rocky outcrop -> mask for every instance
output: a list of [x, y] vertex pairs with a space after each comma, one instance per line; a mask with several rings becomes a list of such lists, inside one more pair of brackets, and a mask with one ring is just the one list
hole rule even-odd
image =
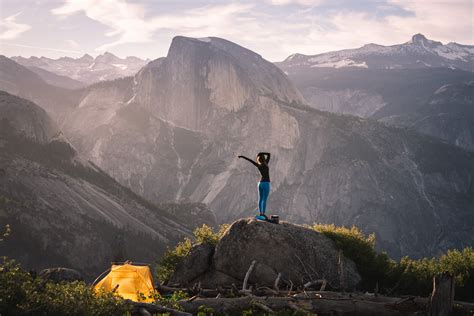
[[325, 279], [334, 288], [341, 288], [341, 277], [346, 288], [354, 288], [359, 281], [360, 277], [353, 262], [344, 257], [342, 276], [339, 271], [339, 253], [333, 241], [323, 235], [308, 228], [284, 222], [280, 224], [275, 224], [249, 219], [235, 221], [228, 229], [214, 248], [207, 243], [193, 248], [189, 256], [179, 265], [170, 281], [171, 284], [176, 283], [182, 286], [189, 285], [200, 282], [203, 287], [231, 286], [232, 283], [241, 284], [253, 261], [257, 262], [249, 276], [249, 284], [257, 284], [263, 286], [273, 287], [276, 279], [281, 272], [281, 281], [300, 287], [308, 282]]

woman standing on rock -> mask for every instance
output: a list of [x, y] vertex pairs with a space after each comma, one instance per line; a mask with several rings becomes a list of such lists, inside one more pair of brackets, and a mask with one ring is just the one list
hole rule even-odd
[[270, 153], [264, 152], [257, 153], [256, 162], [242, 155], [238, 156], [238, 158], [242, 158], [250, 162], [257, 167], [261, 175], [261, 178], [258, 184], [259, 200], [258, 206], [259, 208], [259, 215], [255, 217], [258, 219], [268, 220], [267, 216], [265, 215], [266, 207], [267, 200], [270, 192], [270, 182], [269, 169], [268, 164], [270, 160]]

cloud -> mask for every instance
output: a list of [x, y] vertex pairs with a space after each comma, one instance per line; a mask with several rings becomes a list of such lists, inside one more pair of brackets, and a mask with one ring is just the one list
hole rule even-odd
[[420, 33], [444, 42], [455, 41], [466, 43], [473, 43], [474, 39], [473, 18], [473, 4], [472, 0], [440, 0], [436, 1], [422, 0], [389, 0], [390, 3], [397, 5], [408, 11], [413, 12], [413, 15], [405, 18], [394, 17], [390, 19], [390, 25], [398, 31], [402, 33]]
[[14, 39], [18, 37], [23, 33], [31, 29], [31, 25], [18, 23], [16, 21], [17, 16], [21, 14], [21, 12], [20, 12], [6, 18], [2, 21], [0, 21], [0, 40], [9, 40]]
[[148, 24], [144, 17], [145, 10], [142, 5], [128, 3], [122, 0], [103, 0], [99, 1], [91, 0], [67, 0], [63, 5], [50, 11], [55, 15], [62, 17], [67, 17], [73, 14], [82, 12], [89, 18], [109, 27], [108, 31], [105, 35], [109, 37], [120, 36], [117, 40], [103, 45], [97, 50], [103, 50], [109, 47], [125, 43], [142, 42], [150, 41], [153, 33], [156, 28], [152, 25]]
[[38, 50], [42, 50], [55, 52], [66, 53], [78, 54], [82, 54], [83, 52], [77, 50], [57, 49], [58, 48], [45, 47], [29, 45], [18, 44], [14, 43], [2, 43], [2, 45], [31, 49]]
[[164, 30], [169, 29], [180, 30], [180, 33], [187, 33], [198, 29], [213, 33], [221, 26], [232, 27], [225, 21], [231, 16], [249, 10], [253, 5], [233, 3], [225, 5], [215, 5], [192, 9], [175, 15], [162, 15], [146, 18], [145, 15], [146, 9], [143, 5], [128, 3], [123, 0], [103, 0], [99, 1], [91, 0], [67, 0], [65, 4], [51, 11], [53, 14], [64, 18], [74, 14], [82, 12], [91, 19], [99, 22], [110, 29], [104, 34], [109, 37], [120, 36], [117, 40], [102, 45], [95, 50], [101, 51], [122, 44], [130, 43], [151, 42], [155, 33], [159, 30]]
[[264, 0], [266, 3], [278, 6], [296, 4], [296, 5], [309, 6], [314, 6], [319, 5], [325, 2], [328, 2], [325, 0]]
[[72, 49], [79, 49], [80, 47], [80, 45], [75, 41], [71, 39], [67, 39], [69, 40], [65, 40], [65, 44], [68, 45], [66, 46]]

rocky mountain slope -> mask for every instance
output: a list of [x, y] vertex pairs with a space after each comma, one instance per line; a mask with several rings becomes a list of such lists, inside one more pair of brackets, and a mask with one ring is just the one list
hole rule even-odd
[[33, 66], [27, 67], [27, 68], [37, 74], [42, 79], [47, 83], [51, 85], [68, 89], [78, 89], [82, 88], [86, 86], [86, 84], [77, 80], [75, 80], [66, 76], [56, 74], [39, 67]]
[[303, 66], [313, 68], [340, 68], [353, 67], [373, 69], [396, 69], [431, 68], [444, 67], [469, 71], [473, 71], [474, 55], [474, 46], [455, 43], [449, 43], [445, 45], [439, 42], [428, 39], [423, 34], [415, 34], [409, 42], [401, 44], [389, 46], [385, 46], [374, 44], [368, 44], [356, 49], [350, 49], [314, 55], [293, 54], [278, 65], [288, 70], [289, 74], [293, 68]]
[[0, 246], [0, 252], [20, 261], [26, 269], [40, 269], [53, 266], [65, 266], [77, 269], [90, 278], [95, 276], [109, 266], [110, 262], [124, 259], [151, 262], [169, 246], [190, 233], [192, 223], [188, 220], [185, 225], [166, 208], [154, 206], [118, 183], [93, 164], [86, 161], [79, 156], [44, 110], [29, 101], [11, 95], [2, 91], [0, 97], [0, 228], [9, 223], [13, 233]]
[[130, 56], [125, 58], [120, 58], [106, 51], [105, 53], [94, 58], [87, 54], [79, 58], [63, 57], [56, 59], [52, 59], [45, 57], [37, 57], [33, 56], [29, 58], [18, 56], [12, 57], [13, 60], [22, 65], [29, 67], [37, 67], [43, 69], [61, 76], [65, 76], [81, 82], [85, 84], [90, 84], [100, 81], [116, 79], [122, 77], [133, 75], [141, 69], [148, 61], [135, 57]]
[[39, 105], [48, 112], [49, 115], [57, 122], [64, 120], [65, 115], [69, 112], [71, 108], [77, 104], [83, 94], [82, 90], [72, 90], [50, 84], [43, 80], [41, 76], [26, 67], [19, 64], [7, 57], [0, 55], [0, 90], [5, 91], [11, 94], [30, 100]]
[[442, 86], [438, 89], [424, 102], [408, 111], [402, 111], [381, 117], [382, 121], [395, 125], [405, 126], [418, 131], [424, 134], [430, 135], [474, 152], [474, 81], [467, 81], [467, 82], [448, 84]]
[[257, 196], [256, 183], [259, 177], [254, 166], [236, 158], [240, 154], [252, 156], [263, 150], [272, 152], [271, 169], [272, 189], [269, 201], [269, 213], [278, 213], [285, 219], [300, 223], [322, 222], [348, 226], [357, 225], [366, 232], [376, 232], [379, 248], [387, 251], [394, 257], [409, 255], [416, 257], [434, 255], [445, 249], [473, 245], [474, 169], [474, 154], [407, 130], [389, 127], [377, 122], [318, 111], [306, 106], [300, 94], [283, 72], [260, 56], [231, 42], [217, 38], [198, 39], [175, 37], [167, 56], [151, 62], [134, 77], [98, 84], [90, 88], [63, 123], [65, 132], [80, 152], [133, 191], [153, 201], [192, 200], [206, 203], [214, 210], [220, 222], [226, 222], [255, 213]]
[[[473, 134], [469, 127], [474, 124], [470, 115], [463, 118], [463, 124], [457, 124], [458, 108], [465, 108], [462, 102], [458, 105], [456, 100], [443, 99], [444, 104], [443, 108], [428, 106], [432, 99], [436, 97], [436, 92], [445, 85], [463, 85], [474, 80], [473, 63], [472, 58], [474, 49], [470, 46], [455, 44], [444, 45], [428, 40], [421, 35], [415, 35], [411, 41], [405, 44], [387, 47], [368, 45], [374, 49], [357, 49], [312, 56], [290, 58], [277, 65], [286, 72], [301, 92], [310, 106], [321, 110], [375, 119], [403, 126], [408, 126], [419, 132], [433, 136], [470, 150], [474, 149]], [[316, 63], [319, 59], [332, 57], [337, 64], [345, 55], [359, 58], [358, 63], [370, 63], [368, 67], [354, 67], [350, 66], [338, 67]], [[462, 53], [457, 55], [452, 52], [448, 55], [440, 53], [451, 49], [448, 47], [463, 47]], [[441, 124], [429, 125], [433, 117], [442, 117], [447, 120]], [[428, 125], [419, 125], [412, 122], [422, 120], [426, 121]], [[428, 64], [428, 59], [434, 59], [439, 61]], [[390, 63], [399, 65], [401, 67], [390, 66]], [[425, 118], [419, 117], [424, 112]]]

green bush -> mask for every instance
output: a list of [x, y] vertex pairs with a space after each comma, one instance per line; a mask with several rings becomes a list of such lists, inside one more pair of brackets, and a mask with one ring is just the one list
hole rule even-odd
[[391, 278], [396, 280], [396, 292], [406, 294], [421, 295], [425, 296], [431, 294], [433, 283], [433, 276], [446, 271], [451, 273], [455, 279], [455, 295], [457, 299], [474, 301], [474, 250], [471, 248], [466, 248], [462, 250], [450, 250], [445, 254], [438, 258], [415, 260], [406, 257], [402, 258], [395, 268], [391, 271], [392, 275]]
[[168, 249], [158, 264], [156, 271], [156, 276], [159, 281], [164, 284], [164, 283], [168, 282], [176, 267], [181, 260], [188, 255], [192, 247], [198, 244], [207, 243], [214, 245], [216, 245], [219, 240], [229, 226], [227, 223], [220, 226], [218, 232], [205, 224], [201, 226], [195, 229], [193, 233], [193, 239], [186, 238], [173, 249]]
[[20, 267], [16, 262], [3, 256], [0, 266], [0, 315], [17, 315], [21, 314], [26, 315], [121, 315], [128, 312], [132, 309], [125, 300], [111, 292], [94, 292], [92, 288], [83, 282], [57, 283], [50, 283], [46, 282], [40, 278], [34, 278]]
[[359, 285], [360, 289], [367, 291], [373, 291], [378, 283], [380, 289], [391, 286], [390, 280], [387, 279], [389, 272], [395, 267], [396, 263], [392, 260], [384, 253], [378, 253], [375, 249], [375, 235], [373, 234], [366, 236], [361, 230], [354, 226], [350, 229], [345, 227], [338, 227], [332, 224], [330, 225], [315, 224], [311, 228], [323, 234], [331, 239], [335, 242], [337, 247], [343, 251], [344, 255], [353, 260], [362, 279]]
[[378, 253], [375, 249], [375, 236], [371, 234], [367, 236], [356, 227], [349, 228], [316, 224], [310, 227], [334, 240], [338, 248], [343, 250], [344, 255], [353, 260], [362, 279], [359, 288], [365, 291], [373, 291], [378, 283], [380, 292], [386, 294], [409, 294], [423, 296], [427, 296], [431, 293], [433, 285], [433, 276], [443, 272], [450, 272], [455, 278], [455, 298], [461, 300], [474, 300], [474, 250], [468, 247], [463, 250], [450, 250], [438, 258], [425, 258], [417, 261], [404, 256], [398, 263], [391, 259], [384, 253]]

